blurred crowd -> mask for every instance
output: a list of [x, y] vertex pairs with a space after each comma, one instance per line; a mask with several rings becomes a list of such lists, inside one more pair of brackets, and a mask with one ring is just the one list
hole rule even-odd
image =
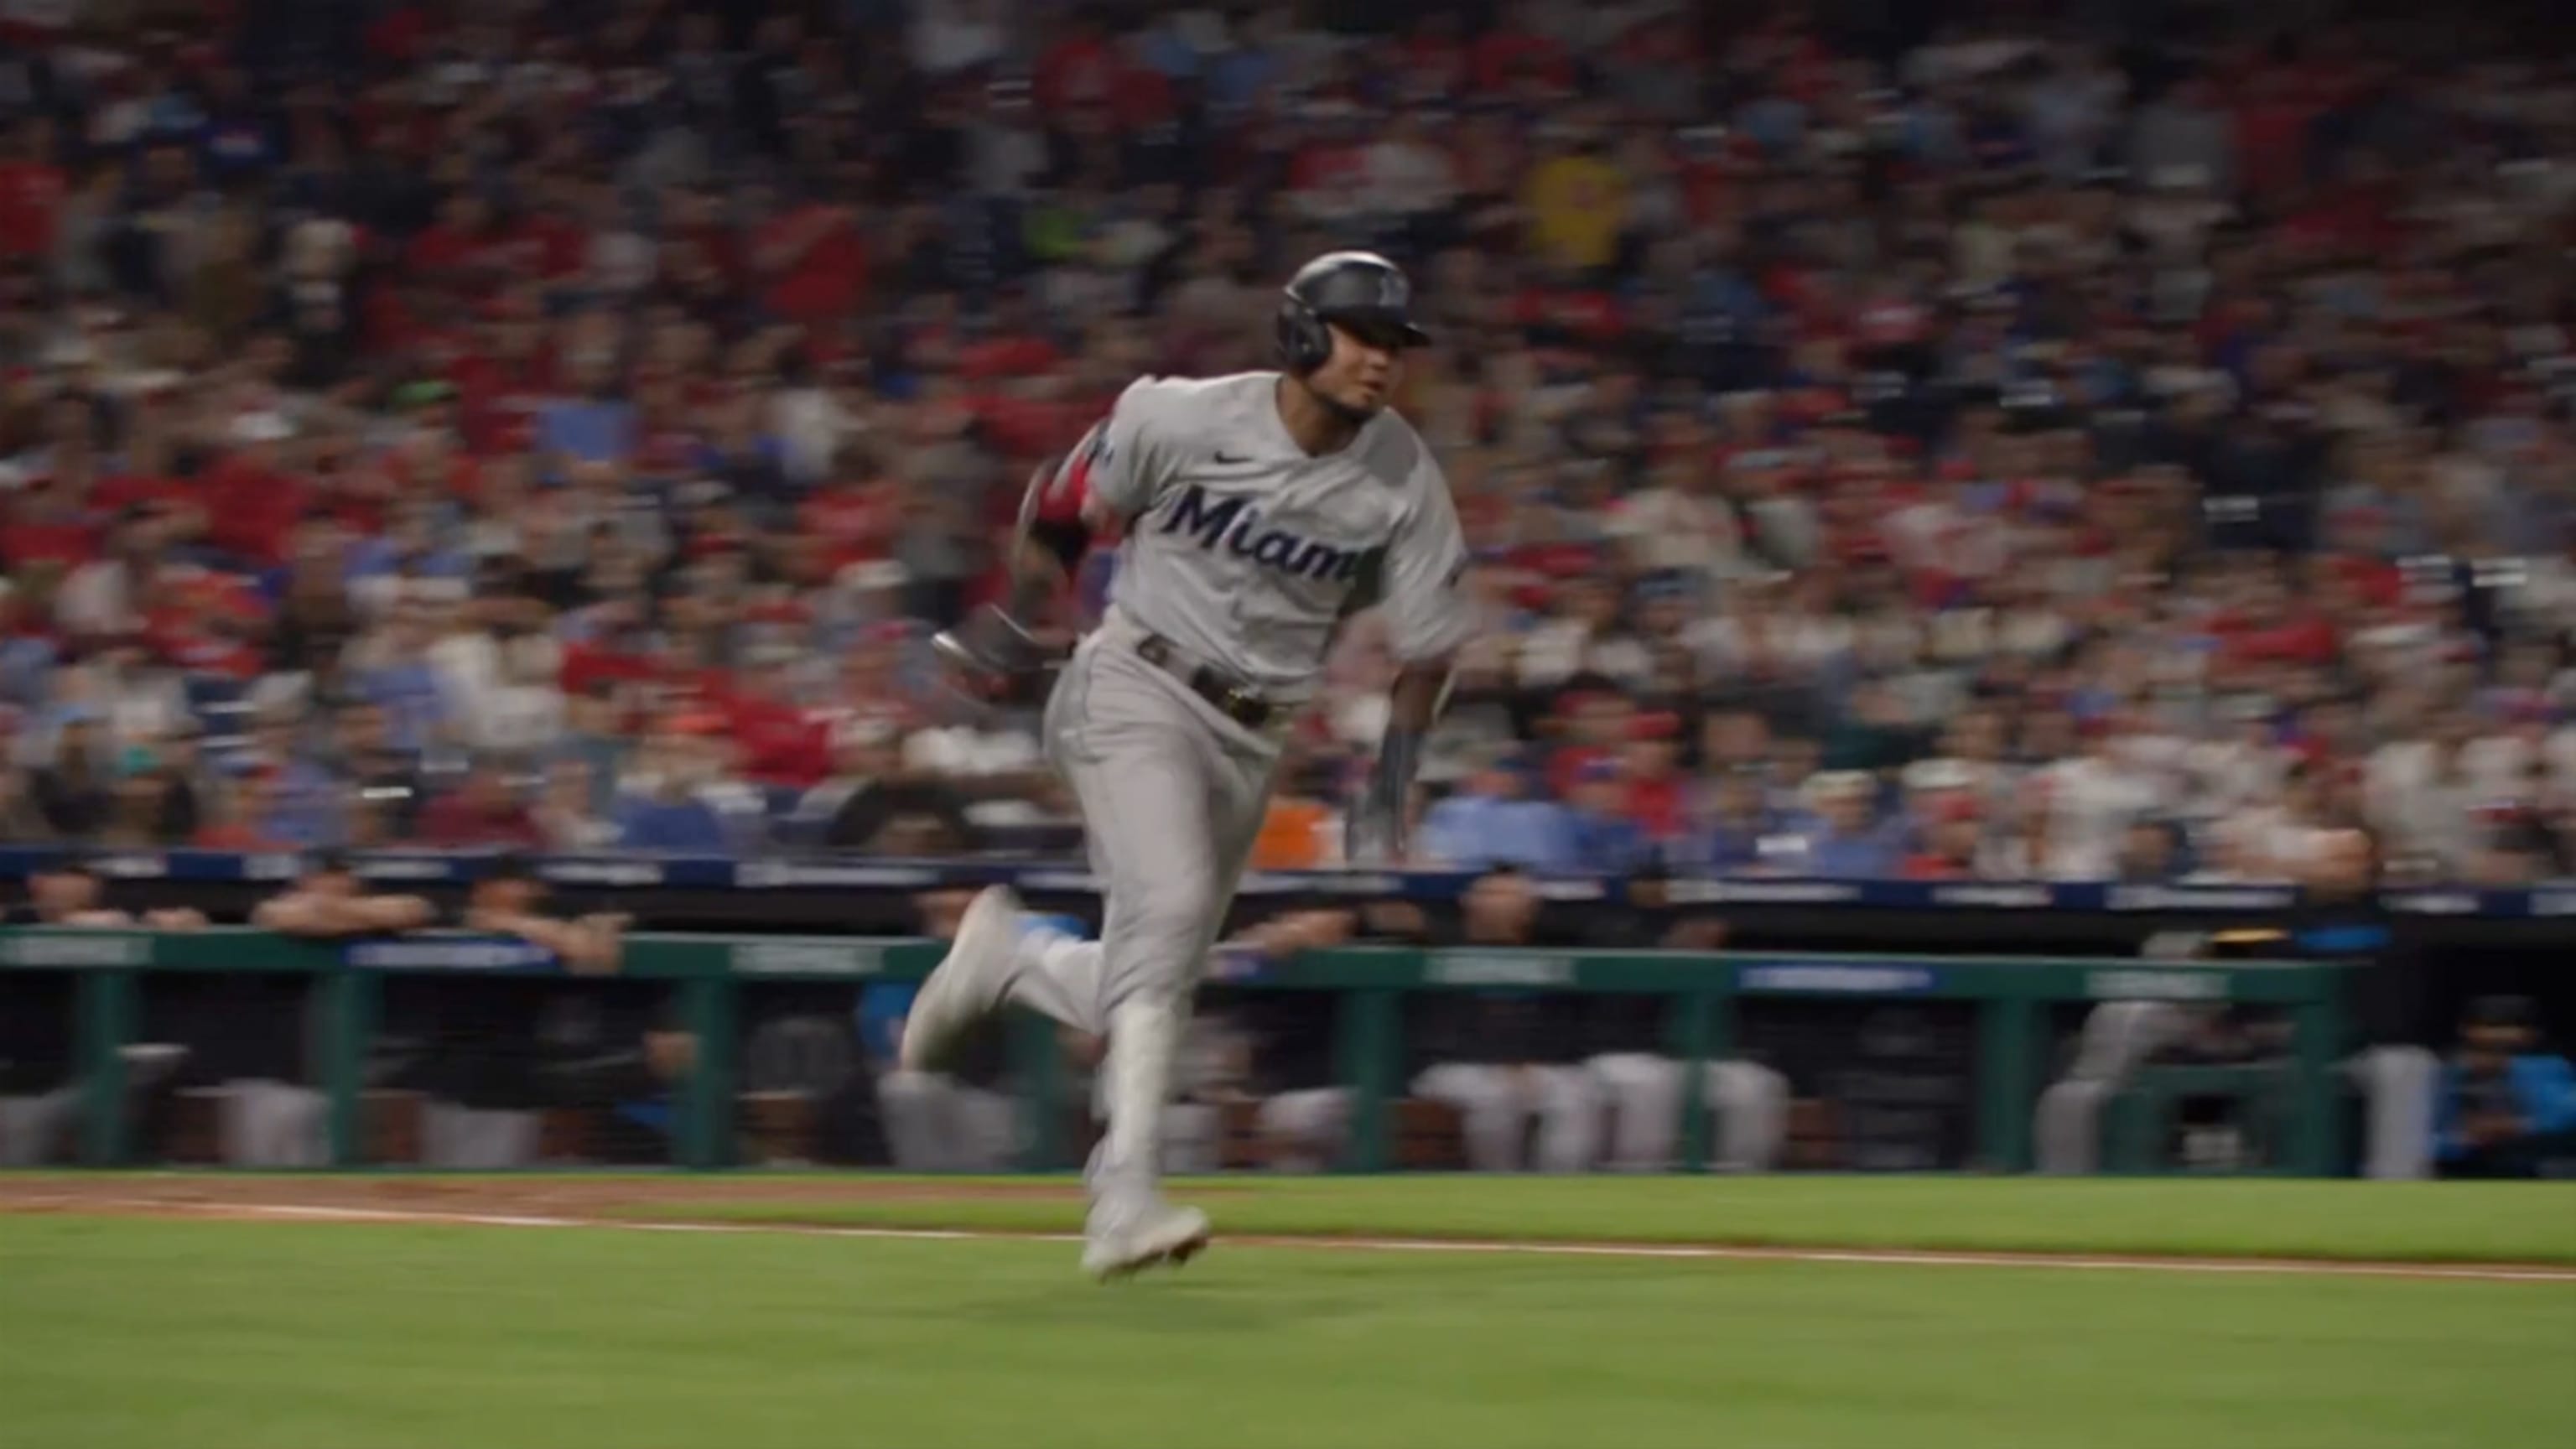
[[[1137, 375], [1263, 366], [1274, 287], [1312, 251], [1375, 245], [1413, 268], [1436, 345], [1417, 355], [1401, 406], [1445, 459], [1489, 617], [1428, 768], [1418, 855], [1459, 865], [1945, 879], [2302, 880], [2357, 826], [2393, 878], [2512, 884], [2576, 877], [2576, 94], [2563, 47], [2480, 22], [2223, 24], [2190, 7], [2013, 8], [1522, 3], [1425, 7], [1030, 5], [991, 0], [736, 4], [574, 0], [120, 2], [25, 8], [0, 51], [0, 839], [270, 850], [395, 845], [694, 852], [1068, 850], [1072, 832], [1027, 720], [944, 688], [925, 636], [986, 595], [1021, 481]], [[1389, 668], [1363, 618], [1291, 753], [1259, 865], [1331, 865], [1354, 767], [1374, 746]]]

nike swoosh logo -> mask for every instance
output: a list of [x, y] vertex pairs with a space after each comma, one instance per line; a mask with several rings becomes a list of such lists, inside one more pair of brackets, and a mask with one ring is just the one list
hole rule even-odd
[[1255, 461], [1250, 455], [1244, 455], [1232, 454], [1221, 450], [1214, 453], [1214, 461], [1221, 465], [1229, 465], [1246, 464]]

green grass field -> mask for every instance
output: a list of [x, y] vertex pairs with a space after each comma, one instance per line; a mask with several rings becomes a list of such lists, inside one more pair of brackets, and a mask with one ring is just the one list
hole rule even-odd
[[[1266, 1235], [1754, 1245], [1758, 1246], [2576, 1264], [2576, 1187], [2511, 1183], [2367, 1183], [2326, 1181], [1794, 1176], [1625, 1178], [1613, 1176], [1494, 1178], [1417, 1175], [1376, 1177], [1220, 1178], [1174, 1188], [1183, 1197], [1198, 1186], [1221, 1231]], [[763, 1200], [756, 1180], [744, 1184], [739, 1201], [688, 1210], [698, 1219], [881, 1227], [1078, 1231], [1083, 1209], [1075, 1198], [1007, 1194], [1029, 1178], [947, 1179], [960, 1196]], [[672, 1217], [668, 1208], [637, 1206], [618, 1216]], [[1006, 1195], [967, 1197], [981, 1185]]]
[[[874, 1446], [1750, 1446], [1833, 1449], [2300, 1446], [2568, 1446], [2576, 1437], [2576, 1284], [1344, 1251], [1224, 1245], [1187, 1270], [1102, 1289], [1081, 1280], [1064, 1243], [33, 1216], [0, 1216], [0, 1446], [11, 1449], [441, 1449]], [[1818, 1179], [1728, 1180], [1425, 1179], [1223, 1182], [1204, 1199], [1225, 1231], [1529, 1237], [2576, 1261], [2576, 1192], [2549, 1187]], [[834, 1201], [741, 1178], [738, 1207], [660, 1208], [668, 1215], [1060, 1228], [1075, 1209], [1048, 1199]]]

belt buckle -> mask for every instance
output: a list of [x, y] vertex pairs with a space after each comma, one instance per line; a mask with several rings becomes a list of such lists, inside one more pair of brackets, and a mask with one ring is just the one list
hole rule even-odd
[[1223, 693], [1222, 706], [1227, 714], [1237, 722], [1249, 728], [1259, 728], [1266, 719], [1269, 711], [1268, 702], [1241, 686], [1228, 686]]

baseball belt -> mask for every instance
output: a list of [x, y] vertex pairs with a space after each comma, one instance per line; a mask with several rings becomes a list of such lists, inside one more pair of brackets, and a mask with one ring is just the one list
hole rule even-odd
[[1280, 713], [1280, 705], [1214, 667], [1190, 661], [1177, 646], [1161, 636], [1147, 632], [1135, 642], [1136, 654], [1175, 678], [1232, 721], [1250, 730], [1261, 731]]

